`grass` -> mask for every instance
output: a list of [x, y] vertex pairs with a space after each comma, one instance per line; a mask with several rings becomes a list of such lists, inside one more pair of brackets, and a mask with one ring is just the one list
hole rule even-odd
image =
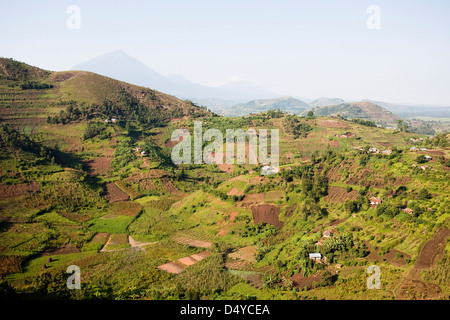
[[117, 216], [109, 215], [104, 216], [90, 221], [89, 231], [95, 232], [118, 233], [126, 233], [127, 229], [130, 224], [134, 219], [134, 217], [130, 216], [121, 215]]

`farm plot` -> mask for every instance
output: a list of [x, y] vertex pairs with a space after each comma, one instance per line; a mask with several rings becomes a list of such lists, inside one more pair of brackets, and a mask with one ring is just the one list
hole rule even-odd
[[90, 168], [91, 174], [92, 175], [103, 175], [103, 176], [107, 175], [109, 170], [110, 170], [111, 164], [113, 158], [111, 157], [104, 156], [99, 158], [94, 159], [90, 159], [83, 162]]
[[13, 185], [0, 185], [0, 200], [2, 200], [16, 197], [25, 196], [29, 194], [39, 190], [40, 189], [40, 185], [38, 182], [34, 181], [33, 182], [21, 184]]
[[122, 201], [127, 201], [130, 199], [129, 195], [122, 191], [114, 182], [111, 182], [106, 184], [106, 194], [105, 198], [111, 203]]
[[264, 223], [272, 225], [277, 227], [281, 229], [283, 227], [284, 223], [285, 222], [280, 221], [278, 217], [280, 212], [280, 207], [275, 206], [271, 205], [259, 205], [255, 206], [252, 206], [251, 209], [254, 221], [255, 224]]
[[358, 191], [354, 190], [347, 192], [346, 188], [335, 186], [330, 186], [328, 189], [328, 194], [324, 198], [325, 202], [339, 203], [343, 203], [347, 200], [355, 201], [358, 197]]
[[187, 244], [187, 245], [195, 247], [210, 248], [212, 247], [213, 243], [209, 241], [200, 240], [190, 235], [184, 234], [186, 233], [179, 232], [171, 237], [172, 240], [178, 243], [183, 245]]
[[177, 274], [181, 272], [187, 267], [193, 265], [198, 262], [211, 255], [212, 253], [208, 251], [202, 251], [202, 252], [181, 258], [176, 261], [174, 261], [158, 266], [158, 268], [164, 271]]

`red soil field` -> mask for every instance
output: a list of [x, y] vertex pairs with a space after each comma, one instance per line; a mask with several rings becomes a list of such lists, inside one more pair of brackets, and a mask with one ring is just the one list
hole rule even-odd
[[69, 244], [65, 244], [67, 245], [62, 245], [61, 247], [54, 249], [49, 249], [45, 250], [42, 254], [43, 256], [58, 255], [63, 254], [76, 253], [80, 252], [80, 248], [79, 250], [76, 246]]
[[265, 205], [252, 206], [251, 209], [255, 225], [256, 224], [263, 222], [262, 223], [270, 224], [277, 227], [281, 229], [283, 227], [284, 223], [278, 219], [278, 216], [280, 212], [280, 208], [272, 205], [268, 205], [264, 204]]
[[38, 182], [34, 181], [33, 182], [15, 185], [0, 185], [0, 200], [5, 199], [16, 197], [24, 196], [36, 191], [40, 190], [40, 185]]
[[226, 194], [229, 195], [235, 195], [237, 196], [244, 195], [244, 192], [243, 191], [239, 191], [237, 188], [233, 188]]
[[110, 169], [111, 164], [112, 160], [112, 157], [108, 157], [104, 156], [99, 158], [87, 160], [83, 162], [91, 169], [91, 174], [94, 175], [106, 175]]
[[165, 189], [172, 195], [181, 195], [181, 193], [173, 184], [168, 178], [162, 178], [161, 181]]
[[124, 192], [119, 188], [118, 188], [114, 182], [111, 182], [106, 184], [106, 194], [105, 198], [111, 203], [123, 201], [128, 201], [130, 197]]

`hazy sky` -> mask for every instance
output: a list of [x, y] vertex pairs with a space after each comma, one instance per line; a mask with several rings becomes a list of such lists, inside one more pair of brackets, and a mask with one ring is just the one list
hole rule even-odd
[[[399, 1], [364, 0], [254, 1], [239, 0], [177, 1], [166, 0], [154, 1], [80, 1], [76, 0], [38, 1], [0, 1], [0, 56], [9, 57], [51, 70], [66, 70], [83, 61], [114, 50], [121, 49], [162, 74], [179, 74], [192, 81], [208, 85], [215, 85], [237, 79], [249, 80], [277, 93], [312, 98], [325, 96], [349, 99], [372, 99], [385, 101], [450, 105], [450, 1]], [[69, 29], [66, 24], [70, 15], [66, 9], [71, 5], [78, 6], [81, 14], [80, 29]], [[372, 15], [366, 11], [373, 4], [380, 9], [380, 29], [370, 30], [366, 22]]]

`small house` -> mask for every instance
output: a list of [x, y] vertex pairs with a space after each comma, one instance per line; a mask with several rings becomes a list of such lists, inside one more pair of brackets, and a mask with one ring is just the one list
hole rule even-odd
[[427, 165], [423, 165], [422, 164], [421, 169], [425, 171], [429, 169], [430, 167]]
[[372, 197], [368, 200], [370, 201], [370, 205], [373, 206], [377, 206], [382, 203], [381, 198], [377, 197]]
[[415, 147], [411, 147], [410, 150], [411, 152], [415, 152], [419, 151], [419, 148]]
[[413, 210], [409, 208], [404, 208], [406, 209], [402, 209], [402, 211], [409, 214], [409, 215], [413, 215]]
[[140, 152], [144, 149], [141, 147], [137, 147], [136, 150], [136, 152]]
[[391, 155], [392, 154], [392, 150], [389, 149], [387, 150], [382, 151], [382, 154], [385, 155]]
[[327, 238], [333, 236], [334, 231], [332, 230], [325, 230], [322, 234], [323, 237]]
[[432, 157], [427, 155], [423, 157], [425, 158], [424, 159], [427, 161], [433, 160], [432, 159]]
[[309, 253], [309, 259], [310, 259], [316, 262], [320, 262], [322, 261], [322, 257], [320, 253]]
[[371, 147], [373, 148], [369, 148], [369, 153], [379, 153], [379, 152], [377, 148]]
[[141, 155], [145, 155], [147, 153], [145, 151], [141, 151], [140, 153]]

